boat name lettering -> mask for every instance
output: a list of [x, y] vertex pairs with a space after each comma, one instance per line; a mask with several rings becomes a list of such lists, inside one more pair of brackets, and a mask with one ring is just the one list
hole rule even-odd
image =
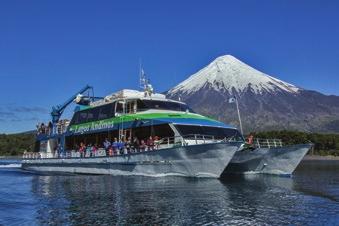
[[93, 122], [89, 124], [83, 125], [78, 126], [74, 128], [74, 133], [84, 133], [92, 131], [106, 129], [110, 129], [114, 127], [114, 123], [113, 121], [110, 121], [106, 122]]

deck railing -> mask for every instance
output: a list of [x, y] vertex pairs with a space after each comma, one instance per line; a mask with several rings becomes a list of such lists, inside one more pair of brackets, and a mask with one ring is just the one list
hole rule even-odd
[[[213, 143], [224, 142], [228, 141], [233, 140], [233, 137], [226, 138], [220, 139], [210, 135], [196, 134], [189, 134], [184, 136], [176, 136], [166, 137], [159, 140], [154, 140], [154, 146], [150, 147], [146, 146], [145, 148], [140, 148], [141, 146], [137, 148], [129, 148], [129, 150], [126, 146], [121, 150], [115, 150], [114, 154], [111, 155], [107, 154], [105, 149], [101, 148], [97, 149], [95, 152], [86, 150], [83, 157], [87, 158], [88, 157], [95, 157], [114, 156], [127, 154], [148, 151], [154, 151], [169, 148], [184, 146]], [[23, 156], [24, 159], [50, 158], [80, 158], [81, 156], [79, 151], [75, 150], [71, 150], [60, 153], [55, 152], [54, 154], [50, 153], [48, 158], [46, 152], [35, 152], [25, 153]]]
[[281, 139], [267, 139], [258, 138], [254, 139], [253, 145], [258, 148], [265, 148], [282, 147], [283, 145], [283, 143]]

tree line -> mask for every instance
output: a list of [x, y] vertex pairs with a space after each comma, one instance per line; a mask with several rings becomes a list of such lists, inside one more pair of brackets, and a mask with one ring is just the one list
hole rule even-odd
[[35, 140], [35, 134], [33, 133], [21, 133], [19, 134], [0, 134], [0, 156], [17, 156], [22, 155], [24, 151], [31, 152], [34, 150]]

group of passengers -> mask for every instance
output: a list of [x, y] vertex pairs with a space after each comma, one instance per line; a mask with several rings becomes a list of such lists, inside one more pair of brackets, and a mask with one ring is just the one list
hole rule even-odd
[[[158, 136], [153, 136], [155, 137], [150, 136], [147, 140], [143, 139], [139, 140], [136, 136], [135, 138], [130, 137], [127, 139], [123, 139], [120, 141], [115, 137], [111, 142], [107, 137], [103, 143], [103, 147], [105, 151], [106, 156], [110, 156], [141, 152], [148, 151], [152, 151], [158, 149], [160, 141]], [[88, 157], [93, 157], [97, 156], [99, 148], [97, 144], [94, 145], [90, 144], [87, 145], [83, 142], [81, 142], [77, 149], [79, 153], [81, 158]]]
[[69, 120], [65, 119], [63, 119], [58, 121], [55, 126], [54, 131], [53, 130], [53, 124], [50, 120], [47, 124], [43, 123], [38, 123], [36, 126], [38, 135], [43, 134], [48, 135], [52, 135], [52, 133], [56, 133], [61, 134], [65, 132], [69, 124]]
[[159, 137], [157, 136], [154, 137], [150, 136], [147, 140], [143, 139], [139, 140], [136, 136], [132, 140], [132, 137], [128, 137], [127, 139], [123, 139], [120, 141], [116, 138], [115, 137], [111, 143], [108, 138], [106, 138], [103, 144], [106, 152], [106, 156], [120, 155], [121, 154], [135, 153], [147, 151], [152, 151], [158, 149], [159, 145]]
[[37, 131], [38, 136], [40, 134], [46, 134], [50, 135], [52, 131], [52, 126], [53, 128], [52, 122], [47, 123], [49, 124], [41, 123], [39, 123], [36, 125]]
[[78, 150], [80, 154], [80, 155], [81, 158], [86, 157], [92, 157], [97, 156], [98, 147], [99, 146], [90, 144], [86, 145], [85, 143], [81, 142]]

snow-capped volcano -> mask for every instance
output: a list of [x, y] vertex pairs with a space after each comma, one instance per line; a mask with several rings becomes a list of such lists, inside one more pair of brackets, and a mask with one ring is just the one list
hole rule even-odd
[[217, 58], [208, 65], [171, 89], [166, 94], [169, 98], [176, 99], [180, 99], [188, 104], [199, 113], [213, 117], [229, 124], [238, 125], [238, 118], [234, 104], [229, 104], [227, 100], [233, 96], [237, 97], [242, 118], [245, 132], [264, 130], [275, 130], [288, 129], [308, 131], [329, 132], [339, 132], [339, 97], [335, 96], [327, 96], [315, 91], [306, 90], [285, 82], [261, 72], [230, 55], [226, 55]]
[[179, 92], [183, 94], [188, 94], [196, 91], [206, 86], [209, 86], [217, 91], [228, 91], [230, 94], [234, 90], [238, 92], [243, 92], [250, 89], [257, 94], [267, 92], [285, 91], [292, 93], [297, 93], [300, 89], [293, 85], [270, 76], [255, 69], [230, 55], [226, 55], [217, 58], [207, 66], [191, 76], [187, 79], [179, 84], [169, 91], [169, 93], [174, 93]]

